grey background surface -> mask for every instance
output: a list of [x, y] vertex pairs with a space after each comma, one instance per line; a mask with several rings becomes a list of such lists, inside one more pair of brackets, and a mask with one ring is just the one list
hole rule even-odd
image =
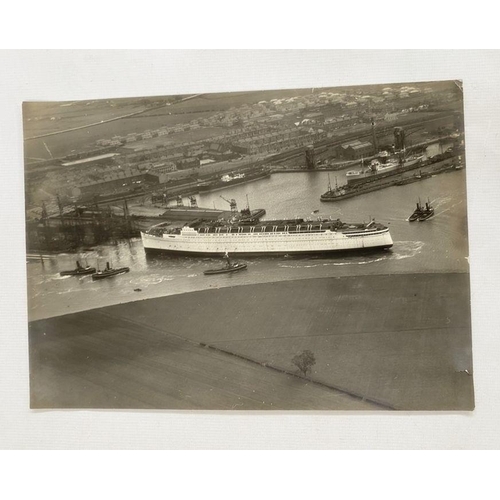
[[[0, 262], [4, 278], [1, 305], [0, 370], [0, 448], [176, 449], [181, 448], [326, 448], [499, 448], [500, 388], [499, 283], [499, 274], [500, 168], [499, 141], [500, 119], [500, 51], [246, 51], [242, 52], [222, 51], [137, 51], [41, 52], [1, 52], [0, 59], [3, 76], [0, 95], [2, 101], [0, 155], [2, 171]], [[476, 408], [473, 413], [356, 414], [323, 412], [257, 413], [93, 411], [30, 411], [29, 406], [24, 239], [23, 162], [21, 102], [27, 100], [67, 100], [186, 93], [233, 91], [440, 80], [461, 78], [464, 82], [473, 338]]]

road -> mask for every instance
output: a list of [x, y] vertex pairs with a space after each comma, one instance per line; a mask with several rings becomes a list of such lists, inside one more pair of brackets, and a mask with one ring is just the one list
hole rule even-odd
[[[160, 109], [171, 105], [175, 105], [177, 103], [168, 103], [166, 104], [149, 108], [119, 116], [79, 126], [47, 133], [29, 137], [25, 137], [23, 141], [28, 141], [61, 134], [88, 128], [116, 121], [141, 115], [157, 109]], [[179, 100], [178, 103], [191, 100], [204, 94], [196, 94]]]

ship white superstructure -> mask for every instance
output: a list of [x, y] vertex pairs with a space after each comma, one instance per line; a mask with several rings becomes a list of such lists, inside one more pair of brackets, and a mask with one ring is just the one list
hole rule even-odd
[[141, 234], [143, 244], [146, 251], [158, 251], [187, 254], [215, 255], [219, 256], [228, 253], [232, 255], [299, 254], [317, 254], [333, 252], [381, 248], [389, 248], [394, 244], [387, 226], [372, 221], [367, 224], [347, 224], [326, 219], [314, 221], [287, 220], [262, 221], [254, 225], [223, 224], [219, 225], [192, 224], [179, 228], [164, 227], [160, 224]]

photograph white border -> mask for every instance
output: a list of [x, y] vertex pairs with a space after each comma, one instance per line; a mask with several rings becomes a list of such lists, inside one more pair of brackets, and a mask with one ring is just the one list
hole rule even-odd
[[[500, 166], [499, 149], [500, 111], [500, 52], [490, 51], [326, 51], [43, 51], [3, 52], [0, 57], [5, 78], [3, 82], [0, 149], [4, 178], [0, 208], [3, 232], [0, 242], [1, 270], [4, 281], [1, 315], [2, 331], [0, 354], [0, 392], [4, 400], [0, 413], [0, 448], [51, 449], [455, 449], [499, 448], [500, 438], [497, 423], [500, 419], [500, 402], [495, 396], [500, 388], [498, 355], [500, 348], [498, 300], [499, 249], [498, 222], [500, 218]], [[471, 413], [230, 412], [132, 411], [29, 411], [29, 374], [27, 335], [23, 157], [21, 103], [27, 101], [91, 99], [234, 91], [447, 80], [463, 79], [465, 108], [468, 210], [471, 281], [473, 352], [476, 409]]]

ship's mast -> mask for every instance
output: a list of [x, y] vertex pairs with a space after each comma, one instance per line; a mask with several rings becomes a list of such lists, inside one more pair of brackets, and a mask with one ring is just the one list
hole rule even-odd
[[378, 153], [378, 143], [376, 134], [375, 129], [375, 124], [374, 117], [372, 117], [371, 121], [372, 131], [373, 145], [375, 153]]
[[59, 194], [57, 194], [57, 203], [59, 211], [61, 221], [61, 225], [65, 225], [64, 224], [63, 205], [60, 198]]

